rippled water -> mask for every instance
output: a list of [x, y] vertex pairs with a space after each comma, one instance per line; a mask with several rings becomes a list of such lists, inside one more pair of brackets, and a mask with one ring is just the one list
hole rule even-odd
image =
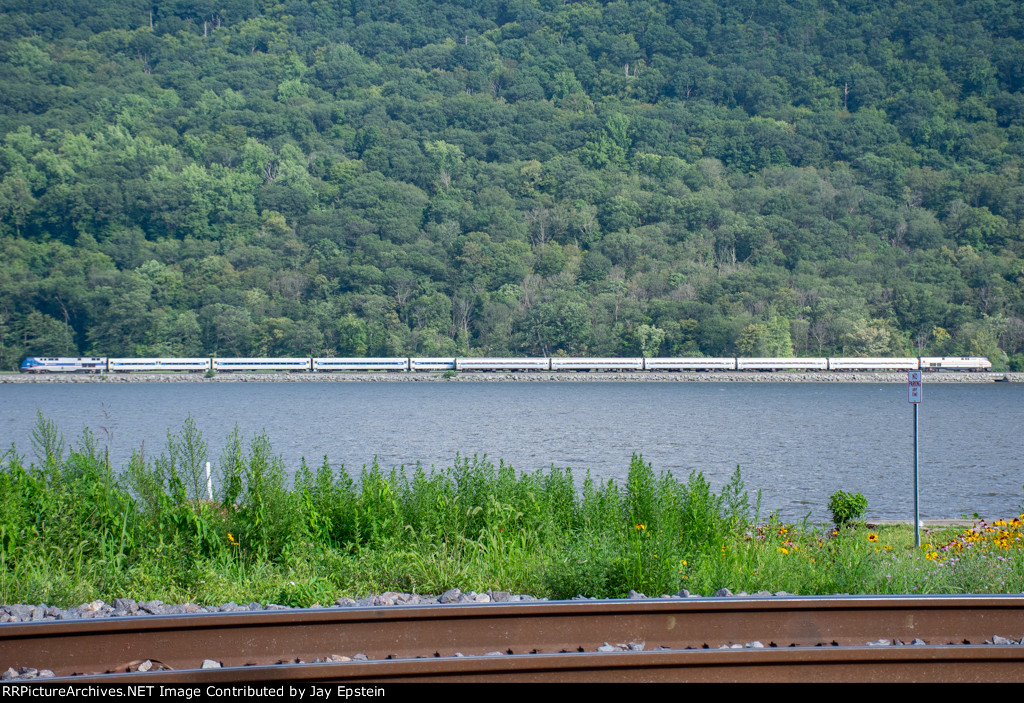
[[[32, 457], [31, 434], [36, 408], [56, 422], [70, 441], [88, 425], [119, 464], [140, 447], [150, 456], [164, 449], [167, 431], [177, 432], [190, 413], [204, 431], [214, 464], [229, 433], [236, 424], [246, 438], [264, 430], [292, 472], [302, 456], [317, 466], [325, 456], [355, 473], [376, 456], [382, 466], [449, 464], [457, 453], [501, 459], [520, 470], [569, 466], [579, 477], [588, 468], [594, 477], [624, 479], [632, 452], [640, 452], [656, 469], [682, 476], [701, 470], [717, 490], [740, 464], [748, 490], [763, 490], [762, 514], [775, 509], [786, 519], [827, 520], [826, 499], [833, 490], [861, 491], [869, 500], [869, 518], [906, 519], [912, 518], [912, 411], [904, 384], [692, 383], [527, 383], [451, 383], [23, 384], [0, 386], [0, 441]], [[990, 518], [1008, 516], [1023, 502], [1024, 385], [1016, 384], [927, 384], [920, 415], [921, 517], [949, 518], [976, 512]]]

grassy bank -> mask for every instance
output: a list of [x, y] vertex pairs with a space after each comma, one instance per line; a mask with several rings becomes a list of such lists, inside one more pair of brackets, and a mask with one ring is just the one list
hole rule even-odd
[[114, 474], [103, 447], [88, 433], [69, 447], [51, 422], [40, 419], [33, 436], [35, 461], [29, 463], [11, 449], [0, 457], [0, 602], [44, 603], [66, 607], [97, 599], [125, 597], [206, 604], [259, 601], [303, 606], [390, 590], [439, 593], [449, 588], [505, 590], [562, 599], [580, 594], [603, 597], [624, 596], [631, 588], [653, 596], [685, 589], [707, 595], [725, 586], [734, 591], [783, 590], [796, 594], [974, 592], [1024, 592], [1021, 518], [926, 534], [923, 548], [915, 550], [910, 528], [823, 527], [758, 520], [758, 502], [748, 497], [738, 471], [717, 495], [699, 472], [684, 479], [656, 474], [650, 464], [634, 456], [625, 485], [584, 479], [581, 491], [566, 469], [519, 475], [510, 466], [462, 457], [440, 471], [384, 471], [374, 463], [354, 478], [342, 467], [302, 465], [292, 485], [266, 437], [229, 437], [219, 466], [214, 467], [212, 501], [204, 478], [209, 446], [192, 421], [170, 436], [160, 457], [133, 456], [124, 472]]

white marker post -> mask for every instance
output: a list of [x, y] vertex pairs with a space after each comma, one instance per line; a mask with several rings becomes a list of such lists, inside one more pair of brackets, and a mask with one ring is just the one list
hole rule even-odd
[[914, 521], [915, 548], [920, 548], [919, 494], [919, 462], [918, 439], [918, 408], [922, 400], [922, 392], [923, 388], [921, 371], [908, 371], [908, 385], [909, 403], [913, 404], [914, 412]]

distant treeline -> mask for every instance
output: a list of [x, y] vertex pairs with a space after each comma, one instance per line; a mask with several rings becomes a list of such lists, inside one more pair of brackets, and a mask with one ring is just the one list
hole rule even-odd
[[806, 2], [583, 0], [324, 2], [245, 0], [142, 2], [2, 0], [0, 41], [0, 368], [15, 369], [25, 356], [450, 356], [986, 356], [997, 369], [1024, 367], [1024, 10], [1015, 0]]

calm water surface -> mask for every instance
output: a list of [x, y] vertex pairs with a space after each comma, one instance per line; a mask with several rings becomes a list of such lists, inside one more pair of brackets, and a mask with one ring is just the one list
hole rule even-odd
[[[326, 455], [333, 465], [344, 464], [354, 475], [376, 456], [382, 466], [449, 465], [457, 453], [500, 459], [523, 471], [555, 466], [572, 468], [579, 478], [587, 468], [594, 477], [624, 479], [633, 452], [641, 453], [656, 469], [683, 476], [701, 470], [717, 490], [739, 464], [748, 490], [763, 490], [763, 513], [775, 509], [786, 519], [828, 520], [827, 497], [836, 489], [862, 492], [868, 499], [871, 519], [909, 519], [912, 515], [912, 415], [905, 384], [625, 383], [532, 382], [528, 383], [458, 383], [16, 384], [0, 386], [0, 442], [33, 458], [30, 437], [37, 409], [56, 422], [70, 441], [88, 425], [119, 464], [141, 447], [149, 457], [163, 450], [168, 430], [176, 433], [190, 413], [202, 429], [215, 465], [228, 435], [236, 425], [247, 439], [264, 430], [291, 472], [303, 457], [318, 466]], [[950, 518], [975, 512], [989, 518], [1010, 516], [1024, 500], [1024, 384], [926, 384], [920, 416], [921, 508], [923, 518]]]

